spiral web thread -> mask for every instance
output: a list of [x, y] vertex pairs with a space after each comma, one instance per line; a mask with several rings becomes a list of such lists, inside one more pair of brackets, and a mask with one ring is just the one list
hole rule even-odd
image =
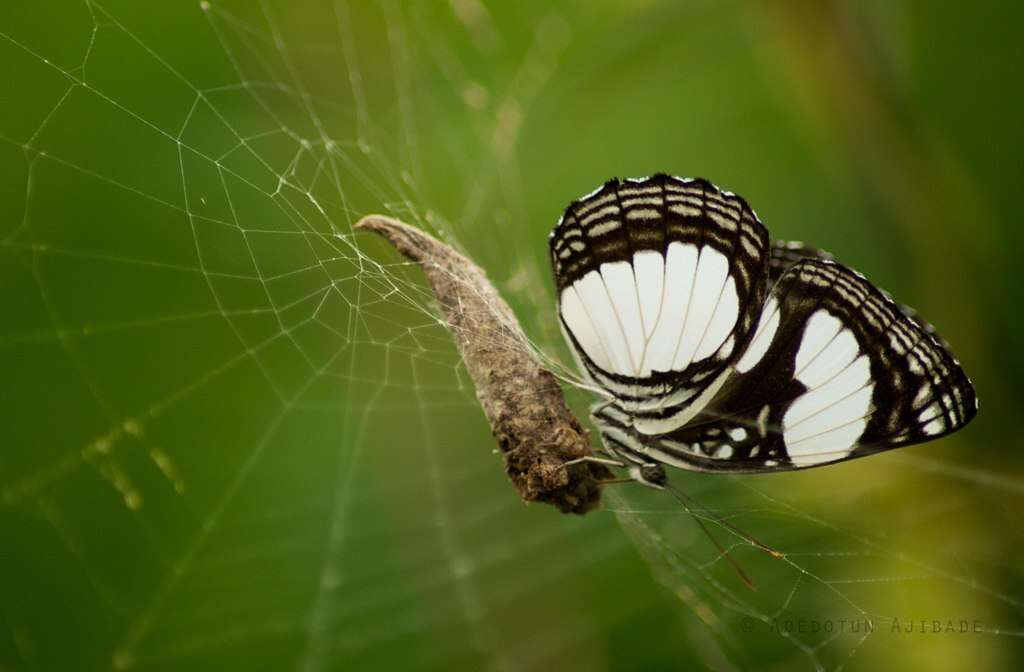
[[[560, 76], [574, 30], [557, 10], [528, 20], [532, 43], [494, 82], [474, 81], [466, 53], [501, 54], [502, 33], [473, 0], [447, 5], [440, 13], [386, 3], [368, 12], [342, 2], [315, 11], [314, 40], [296, 43], [297, 26], [286, 5], [233, 8], [205, 3], [162, 26], [159, 18], [92, 1], [62, 4], [59, 17], [5, 22], [0, 30], [2, 56], [17, 72], [13, 94], [26, 111], [3, 127], [4, 161], [20, 212], [9, 212], [0, 242], [10, 280], [1, 337], [5, 361], [23, 361], [18, 375], [44, 379], [51, 393], [17, 387], [5, 394], [10, 420], [39, 403], [72, 420], [23, 429], [0, 464], [4, 508], [42, 521], [78, 570], [101, 615], [96, 660], [117, 668], [173, 666], [192, 657], [216, 659], [268, 640], [285, 643], [270, 655], [306, 671], [383, 658], [393, 642], [414, 642], [419, 667], [447, 666], [455, 660], [516, 669], [588, 654], [586, 644], [603, 637], [621, 615], [613, 598], [601, 609], [549, 604], [543, 616], [525, 616], [524, 597], [601, 577], [600, 568], [638, 549], [656, 578], [690, 616], [680, 626], [700, 657], [748, 665], [750, 648], [803, 667], [841, 669], [923, 638], [941, 655], [994, 648], [997, 661], [1022, 635], [1020, 593], [987, 577], [1019, 573], [981, 555], [923, 551], [900, 544], [901, 531], [1024, 497], [1019, 479], [901, 454], [876, 459], [843, 485], [843, 501], [827, 496], [840, 480], [823, 474], [820, 490], [802, 480], [678, 478], [714, 514], [755, 533], [786, 555], [771, 559], [707, 517], [762, 588], [747, 592], [685, 514], [662, 494], [626, 488], [608, 493], [606, 509], [582, 520], [532, 508], [527, 513], [504, 482], [497, 459], [449, 336], [416, 269], [351, 226], [364, 214], [384, 210], [477, 255], [480, 263], [502, 258], [500, 236], [492, 235], [527, 217], [515, 154], [524, 115]], [[581, 382], [559, 359], [541, 237], [504, 275], [491, 275], [521, 311], [536, 348], [571, 389]], [[31, 662], [46, 636], [14, 605], [4, 609], [16, 662]], [[893, 481], [884, 474], [940, 479], [955, 486], [941, 501], [918, 493], [905, 503], [881, 495]], [[473, 148], [427, 135], [418, 117], [456, 113], [475, 133]], [[894, 642], [912, 618], [971, 621], [972, 634], [917, 634]], [[427, 147], [448, 146], [445, 182], [456, 181], [461, 198], [434, 206], [439, 167]], [[116, 532], [136, 570], [126, 580], [102, 551], [103, 541]], [[79, 504], [91, 500], [104, 512], [104, 525], [82, 518]], [[412, 73], [420, 63], [439, 73], [429, 90]], [[461, 647], [433, 642], [436, 633], [464, 632]], [[218, 62], [195, 62], [183, 39]], [[359, 38], [376, 24], [386, 43]], [[886, 507], [902, 506], [903, 516], [888, 519]]]

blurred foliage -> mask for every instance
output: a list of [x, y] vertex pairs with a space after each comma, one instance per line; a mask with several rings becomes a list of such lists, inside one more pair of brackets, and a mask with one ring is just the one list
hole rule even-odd
[[[0, 7], [0, 418], [0, 669], [780, 669], [962, 669], [1019, 669], [1024, 664], [1021, 506], [1024, 490], [1016, 417], [1024, 376], [1017, 198], [1021, 164], [1019, 6], [1010, 3], [862, 2], [395, 2], [158, 2], [48, 0]], [[774, 236], [823, 246], [929, 318], [952, 344], [980, 391], [982, 413], [970, 429], [938, 443], [802, 474], [730, 479], [678, 474], [679, 485], [792, 556], [786, 565], [744, 548], [735, 551], [762, 588], [747, 595], [688, 517], [655, 493], [613, 492], [606, 511], [575, 519], [516, 501], [446, 332], [438, 325], [417, 273], [376, 240], [351, 235], [351, 223], [366, 212], [389, 211], [430, 229], [467, 252], [500, 286], [541, 351], [568, 362], [554, 316], [545, 237], [566, 203], [610, 178], [659, 172], [703, 176], [749, 199]], [[835, 619], [851, 613], [886, 624], [869, 638], [770, 633], [764, 618]], [[890, 635], [892, 618], [977, 620], [986, 633]]]

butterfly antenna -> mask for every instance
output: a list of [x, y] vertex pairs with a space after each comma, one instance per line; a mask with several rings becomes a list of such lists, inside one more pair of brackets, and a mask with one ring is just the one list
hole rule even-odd
[[691, 510], [691, 506], [698, 509], [717, 523], [766, 553], [776, 558], [784, 558], [785, 554], [770, 547], [748, 533], [738, 528], [726, 520], [699, 504], [691, 497], [687, 495], [677, 488], [666, 482], [665, 487], [669, 489], [689, 512]]
[[[728, 562], [747, 587], [754, 591], [758, 590], [756, 584], [745, 572], [736, 560], [730, 555], [728, 551], [711, 532], [702, 519], [702, 515], [698, 515], [691, 504], [695, 504], [692, 499], [670, 484], [665, 483], [665, 488], [671, 492], [684, 508], [693, 518], [700, 528]], [[703, 507], [699, 507], [702, 514], [706, 515], [711, 518], [717, 523], [728, 529], [750, 543], [774, 557], [781, 558], [785, 555], [769, 547], [748, 534], [737, 528], [717, 515]]]

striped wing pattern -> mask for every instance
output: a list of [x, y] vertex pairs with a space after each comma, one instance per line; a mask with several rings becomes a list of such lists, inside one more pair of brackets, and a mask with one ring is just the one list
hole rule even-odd
[[731, 473], [777, 471], [822, 465], [934, 439], [965, 426], [978, 411], [974, 388], [945, 343], [932, 328], [857, 273], [834, 261], [829, 253], [798, 243], [769, 243], [766, 230], [743, 200], [706, 182], [659, 175], [641, 180], [616, 180], [569, 206], [550, 240], [563, 329], [581, 367], [591, 380], [608, 391], [612, 401], [595, 406], [594, 418], [610, 454], [633, 465], [665, 464], [691, 470]]
[[750, 338], [767, 290], [767, 271], [770, 254], [768, 233], [742, 198], [721, 191], [705, 180], [658, 175], [642, 180], [614, 180], [569, 206], [550, 238], [550, 247], [559, 297], [559, 315], [564, 331], [582, 369], [593, 381], [615, 395], [630, 411], [669, 415], [684, 412], [719, 386], [728, 364], [736, 359]]

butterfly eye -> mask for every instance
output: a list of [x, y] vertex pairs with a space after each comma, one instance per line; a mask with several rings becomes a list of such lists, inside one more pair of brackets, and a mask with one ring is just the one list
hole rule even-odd
[[646, 484], [657, 486], [664, 486], [667, 481], [667, 477], [663, 467], [657, 464], [644, 464], [639, 467], [639, 478]]

